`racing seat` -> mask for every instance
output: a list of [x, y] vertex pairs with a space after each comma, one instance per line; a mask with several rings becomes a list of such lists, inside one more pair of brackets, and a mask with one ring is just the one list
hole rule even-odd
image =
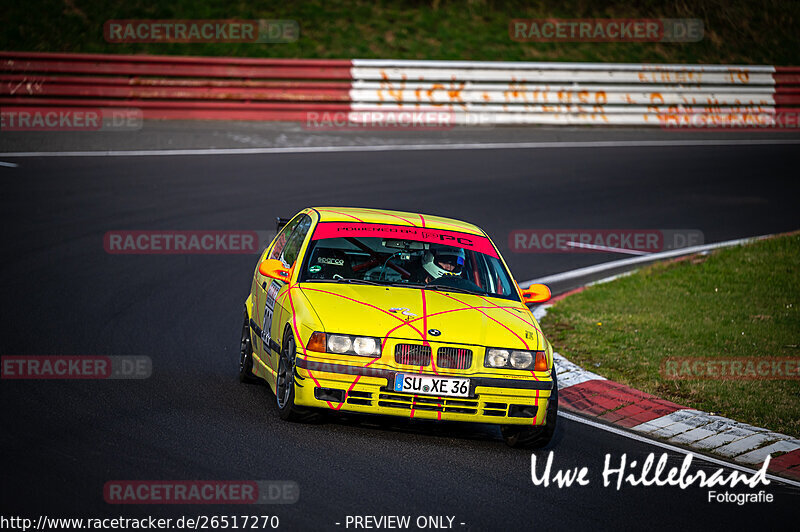
[[[352, 278], [356, 277], [352, 269], [352, 265], [349, 258], [345, 252], [340, 249], [321, 248], [317, 247], [314, 251], [309, 261], [308, 266], [309, 270], [308, 274], [310, 279], [333, 279], [333, 276], [337, 274], [343, 278]], [[320, 271], [315, 272], [311, 270], [315, 266], [321, 266]]]

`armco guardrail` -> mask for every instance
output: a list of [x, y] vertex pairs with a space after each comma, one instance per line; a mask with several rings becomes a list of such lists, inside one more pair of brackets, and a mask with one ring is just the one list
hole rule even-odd
[[335, 60], [250, 59], [166, 56], [0, 52], [2, 90], [0, 103], [5, 109], [11, 106], [90, 107], [110, 107], [141, 108], [144, 119], [217, 119], [240, 120], [303, 120], [309, 111], [349, 112], [350, 108], [351, 60]]
[[357, 113], [372, 110], [442, 109], [454, 116], [454, 123], [472, 125], [521, 124], [668, 126], [702, 120], [760, 125], [780, 125], [780, 114], [800, 112], [800, 68], [763, 66], [478, 62], [448, 61], [248, 59], [165, 56], [0, 52], [2, 91], [0, 103], [5, 108], [17, 106], [65, 107], [76, 106], [141, 108], [144, 118], [181, 119], [302, 120], [311, 112]]

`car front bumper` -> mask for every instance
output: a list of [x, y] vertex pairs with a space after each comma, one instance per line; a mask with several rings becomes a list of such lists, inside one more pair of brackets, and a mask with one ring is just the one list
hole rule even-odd
[[[509, 425], [525, 425], [532, 426], [544, 424], [553, 382], [549, 376], [543, 377], [532, 374], [527, 378], [500, 378], [482, 374], [447, 374], [452, 377], [470, 378], [470, 397], [443, 397], [395, 392], [392, 387], [396, 373], [410, 373], [399, 369], [342, 364], [311, 356], [297, 356], [295, 371], [296, 378], [295, 401], [297, 405], [344, 411], [426, 419], [460, 421]], [[433, 375], [432, 371], [424, 371], [425, 375]]]

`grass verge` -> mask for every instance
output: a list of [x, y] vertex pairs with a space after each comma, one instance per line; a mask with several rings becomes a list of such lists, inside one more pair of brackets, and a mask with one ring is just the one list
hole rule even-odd
[[671, 380], [662, 375], [662, 362], [669, 357], [696, 357], [722, 359], [741, 357], [757, 362], [770, 357], [790, 357], [800, 363], [800, 232], [734, 248], [724, 249], [678, 261], [657, 264], [615, 281], [591, 287], [556, 304], [542, 321], [543, 331], [559, 352], [573, 362], [611, 379], [689, 407], [715, 413], [800, 438], [800, 380]]
[[[8, 3], [0, 14], [3, 30], [0, 34], [0, 49], [60, 52], [126, 53], [305, 58], [368, 58], [560, 61], [761, 64], [792, 65], [800, 55], [800, 3], [782, 0], [696, 0], [629, 0], [625, 2], [575, 0], [437, 0], [421, 1], [341, 0], [267, 1], [219, 0], [31, 0]], [[697, 43], [533, 43], [512, 41], [508, 29], [511, 18], [698, 18], [704, 22], [705, 38]], [[293, 19], [300, 25], [300, 38], [296, 43], [274, 44], [217, 43], [213, 44], [114, 44], [104, 41], [103, 23], [111, 19], [234, 19]]]

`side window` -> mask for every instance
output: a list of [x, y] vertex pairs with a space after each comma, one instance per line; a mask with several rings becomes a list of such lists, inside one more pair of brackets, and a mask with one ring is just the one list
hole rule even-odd
[[290, 236], [299, 223], [300, 223], [305, 216], [306, 215], [297, 217], [291, 221], [281, 230], [269, 255], [268, 259], [276, 259], [280, 258], [283, 251]]
[[287, 266], [291, 266], [296, 260], [304, 240], [311, 226], [312, 221], [310, 217], [306, 215], [303, 215], [295, 229], [289, 237], [283, 250], [281, 259]]

